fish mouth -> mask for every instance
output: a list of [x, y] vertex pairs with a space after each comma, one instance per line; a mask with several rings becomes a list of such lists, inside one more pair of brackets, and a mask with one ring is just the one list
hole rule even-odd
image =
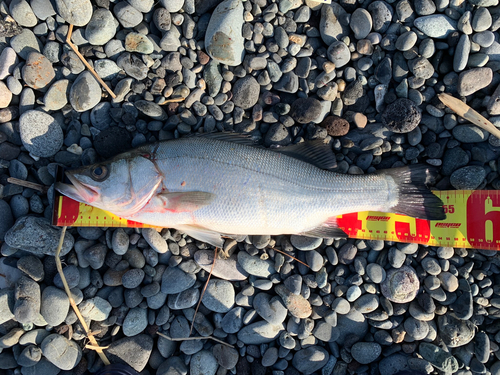
[[97, 200], [99, 193], [96, 187], [93, 187], [80, 181], [75, 177], [67, 172], [66, 175], [72, 184], [72, 185], [60, 182], [55, 182], [55, 189], [62, 194], [79, 202], [84, 203], [91, 203]]

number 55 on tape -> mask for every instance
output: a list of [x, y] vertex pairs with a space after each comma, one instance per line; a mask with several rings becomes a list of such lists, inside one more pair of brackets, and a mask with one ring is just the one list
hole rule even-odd
[[492, 190], [458, 190], [456, 191], [433, 191], [436, 195], [442, 199], [447, 218], [441, 221], [431, 221], [411, 218], [403, 215], [393, 214], [383, 214], [375, 212], [363, 212], [343, 215], [338, 218], [338, 224], [350, 237], [362, 239], [374, 239], [425, 244], [433, 246], [443, 246], [484, 249], [489, 250], [500, 250], [500, 191]]
[[[342, 215], [337, 218], [338, 225], [352, 238], [374, 240], [372, 239], [423, 244], [434, 246], [443, 246], [484, 249], [491, 250], [500, 250], [500, 191], [492, 190], [477, 191], [459, 190], [457, 191], [433, 191], [436, 195], [442, 199], [447, 218], [441, 221], [431, 221], [411, 218], [403, 215], [375, 212], [361, 212]], [[148, 227], [148, 225], [124, 219], [105, 211], [75, 201], [65, 196], [56, 195], [55, 200], [53, 218], [53, 224], [61, 226], [114, 227]]]

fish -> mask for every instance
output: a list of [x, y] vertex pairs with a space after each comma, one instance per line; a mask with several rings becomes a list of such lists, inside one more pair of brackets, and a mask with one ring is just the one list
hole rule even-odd
[[158, 227], [175, 228], [198, 240], [220, 247], [224, 244], [223, 235], [301, 235], [320, 238], [339, 238], [348, 236], [337, 224], [336, 219], [338, 215], [362, 211], [392, 212], [422, 219], [433, 220], [445, 219], [443, 203], [427, 186], [435, 174], [428, 166], [419, 164], [379, 171], [364, 175], [348, 175], [335, 172], [336, 158], [329, 145], [322, 140], [308, 141], [287, 147], [271, 149], [256, 145], [250, 137], [231, 133], [210, 133], [205, 135], [186, 137], [147, 144], [120, 154], [109, 160], [64, 172], [71, 184], [56, 182], [55, 189], [74, 200], [94, 206], [126, 219]]

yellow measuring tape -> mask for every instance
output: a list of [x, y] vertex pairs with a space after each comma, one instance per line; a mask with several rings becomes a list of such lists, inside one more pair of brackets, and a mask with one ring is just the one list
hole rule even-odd
[[[442, 246], [500, 250], [500, 191], [494, 190], [454, 190], [450, 191], [433, 191], [436, 195], [442, 199], [447, 218], [441, 221], [431, 221], [411, 218], [403, 215], [389, 213], [371, 212], [360, 212], [338, 216], [337, 221], [339, 226], [352, 238], [371, 240], [381, 240], [424, 244], [432, 246]], [[53, 216], [53, 224], [60, 226], [117, 227], [151, 227], [151, 226], [121, 218], [113, 214], [85, 204], [77, 202], [65, 196], [56, 195]]]

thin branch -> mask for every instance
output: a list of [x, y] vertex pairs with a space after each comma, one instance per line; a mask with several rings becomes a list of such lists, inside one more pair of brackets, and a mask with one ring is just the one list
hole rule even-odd
[[487, 131], [492, 134], [496, 137], [500, 139], [500, 129], [497, 128], [489, 121], [483, 116], [466, 104], [460, 100], [450, 95], [445, 93], [440, 93], [438, 97], [442, 103], [452, 110], [460, 116]]
[[157, 333], [157, 334], [171, 341], [180, 341], [197, 340], [210, 339], [229, 347], [234, 348], [234, 346], [212, 336], [208, 336], [202, 337], [201, 336], [197, 337], [176, 338], [172, 338], [162, 333], [158, 332]]
[[67, 227], [65, 225], [62, 229], [60, 237], [58, 246], [56, 251], [55, 258], [57, 270], [60, 276], [66, 293], [69, 299], [69, 301], [83, 328], [92, 346], [94, 346], [96, 351], [104, 364], [105, 365], [109, 365], [110, 363], [108, 359], [102, 350], [99, 346], [95, 338], [92, 334], [88, 326], [80, 312], [77, 305], [74, 300], [68, 284], [64, 275], [60, 258], [60, 254], [62, 247]]
[[164, 105], [170, 103], [175, 103], [184, 101], [187, 98], [183, 97], [176, 97], [178, 98], [173, 98], [165, 99], [165, 101], [159, 105]]
[[291, 258], [305, 266], [309, 268], [311, 267], [302, 261], [287, 253], [281, 250], [279, 250], [273, 247], [268, 246], [268, 248], [278, 252]]
[[69, 27], [66, 42], [75, 53], [80, 59], [87, 68], [93, 75], [98, 81], [106, 90], [111, 96], [112, 98], [116, 98], [116, 95], [98, 75], [92, 67], [86, 60], [83, 55], [79, 52], [76, 46], [71, 42], [71, 38], [73, 30], [73, 24], [70, 24]]
[[12, 184], [21, 186], [32, 189], [37, 190], [45, 194], [46, 194], [49, 188], [49, 187], [39, 184], [34, 183], [29, 181], [18, 179], [13, 177], [9, 177], [6, 181]]
[[209, 275], [205, 284], [194, 313], [193, 318], [191, 324], [190, 331], [189, 335], [191, 335], [193, 329], [196, 316], [200, 305], [206, 290], [212, 274], [215, 265], [217, 254], [217, 247], [215, 247], [214, 255], [214, 259], [211, 268]]

